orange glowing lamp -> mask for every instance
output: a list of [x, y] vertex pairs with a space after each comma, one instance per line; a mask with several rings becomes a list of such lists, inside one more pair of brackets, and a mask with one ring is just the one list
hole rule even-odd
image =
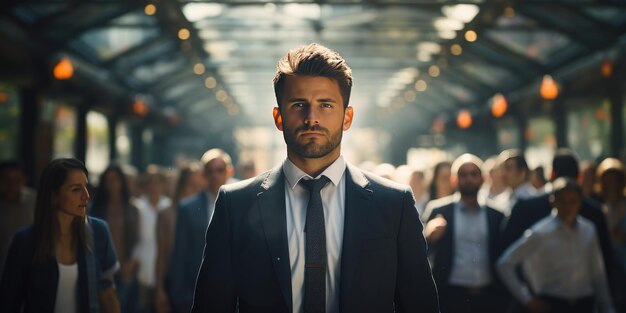
[[550, 75], [545, 75], [543, 78], [540, 88], [540, 94], [543, 99], [549, 100], [553, 100], [557, 98], [559, 93], [559, 91], [558, 87], [556, 83]]
[[461, 110], [463, 111], [460, 111], [457, 117], [457, 123], [458, 127], [462, 129], [466, 129], [470, 127], [472, 124], [472, 117], [470, 112], [466, 110]]
[[144, 116], [148, 114], [149, 110], [148, 106], [145, 101], [141, 99], [136, 99], [138, 100], [135, 100], [132, 107], [134, 113], [140, 116]]
[[602, 63], [601, 68], [601, 72], [602, 76], [607, 78], [612, 76], [613, 72], [613, 64], [610, 60], [606, 60]]
[[53, 72], [55, 78], [59, 80], [66, 80], [70, 79], [73, 75], [74, 73], [74, 68], [69, 58], [67, 57], [63, 57], [55, 66]]
[[508, 103], [506, 99], [502, 94], [498, 93], [493, 97], [493, 101], [491, 107], [491, 112], [494, 117], [498, 118], [503, 116], [507, 111], [508, 107]]

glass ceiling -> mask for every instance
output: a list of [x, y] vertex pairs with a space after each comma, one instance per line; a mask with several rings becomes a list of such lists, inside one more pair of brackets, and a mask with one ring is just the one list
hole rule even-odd
[[[123, 90], [131, 97], [137, 94], [150, 94], [156, 112], [170, 106], [177, 110], [181, 121], [200, 127], [209, 123], [255, 126], [270, 125], [271, 119], [257, 119], [259, 111], [268, 112], [275, 102], [271, 81], [274, 75], [276, 61], [288, 50], [302, 44], [318, 42], [339, 52], [353, 69], [355, 85], [352, 98], [364, 116], [377, 116], [371, 122], [381, 127], [401, 127], [417, 119], [425, 121], [425, 127], [430, 127], [429, 119], [456, 112], [459, 108], [478, 108], [486, 105], [495, 93], [513, 91], [535, 83], [546, 73], [556, 73], [569, 64], [608, 50], [626, 39], [626, 11], [622, 5], [588, 0], [526, 1], [509, 6], [480, 1], [388, 0], [346, 0], [270, 1], [252, 0], [186, 1], [152, 2], [154, 13], [145, 4], [115, 0], [83, 3], [66, 0], [55, 0], [44, 3], [7, 4], [0, 14], [11, 27], [0, 27], [0, 31], [54, 58], [66, 54], [98, 70], [110, 73], [112, 79], [107, 82]], [[471, 42], [465, 38], [468, 30], [477, 32], [477, 41]], [[18, 29], [22, 34], [10, 33], [9, 29]], [[408, 120], [396, 123], [397, 117]]]

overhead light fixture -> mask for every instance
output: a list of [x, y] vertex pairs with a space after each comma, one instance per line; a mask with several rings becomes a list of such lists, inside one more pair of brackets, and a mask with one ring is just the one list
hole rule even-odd
[[211, 76], [205, 79], [205, 87], [208, 89], [212, 89], [216, 87], [217, 86], [217, 82], [215, 78]]
[[463, 110], [458, 113], [457, 118], [457, 123], [458, 127], [462, 129], [466, 129], [470, 127], [472, 124], [472, 117], [470, 112], [466, 110]]
[[201, 75], [205, 73], [205, 66], [201, 63], [196, 63], [193, 68], [193, 72], [197, 75]]
[[54, 66], [53, 73], [54, 77], [59, 80], [67, 80], [73, 77], [74, 72], [74, 68], [72, 63], [68, 57], [64, 57]]
[[507, 112], [508, 108], [508, 103], [506, 99], [501, 93], [497, 93], [493, 98], [492, 100], [491, 111], [492, 115], [497, 118], [501, 117]]
[[427, 87], [427, 82], [421, 79], [417, 81], [416, 80], [415, 86], [414, 86], [417, 91], [421, 92], [426, 91]]
[[607, 78], [612, 76], [613, 72], [613, 68], [614, 66], [612, 61], [608, 59], [607, 59], [602, 63], [601, 68], [601, 72], [602, 76]]
[[190, 31], [186, 28], [181, 28], [178, 32], [178, 38], [181, 40], [186, 40], [190, 38]]
[[451, 54], [457, 56], [461, 55], [463, 51], [462, 46], [458, 44], [453, 44], [452, 46], [451, 44], [450, 50]]
[[540, 94], [543, 99], [550, 100], [556, 99], [558, 97], [559, 91], [558, 87], [556, 83], [550, 75], [544, 75], [540, 88]]
[[428, 70], [429, 75], [432, 77], [438, 77], [440, 74], [440, 68], [436, 65], [431, 65]]
[[477, 39], [477, 33], [473, 30], [469, 30], [467, 31], [466, 31], [464, 36], [467, 41], [470, 42], [475, 42]]
[[147, 4], [144, 8], [144, 13], [149, 16], [151, 16], [155, 14], [157, 10], [156, 6], [153, 4]]

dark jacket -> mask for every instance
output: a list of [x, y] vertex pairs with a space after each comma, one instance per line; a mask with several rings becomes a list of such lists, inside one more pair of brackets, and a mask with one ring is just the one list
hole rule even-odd
[[[446, 230], [444, 234], [437, 242], [429, 243], [429, 255], [432, 261], [433, 273], [434, 279], [442, 296], [446, 291], [450, 277], [453, 264], [455, 247], [454, 242], [455, 235], [454, 231], [455, 227], [454, 208], [457, 201], [453, 200], [455, 198], [449, 197], [448, 203], [440, 203], [440, 206], [432, 208], [426, 217], [428, 221], [434, 219], [437, 215], [441, 215], [446, 219], [447, 223]], [[498, 249], [504, 215], [500, 212], [494, 209], [488, 207], [484, 207], [487, 213], [488, 241], [489, 267], [494, 284], [500, 286], [499, 277], [495, 269], [499, 251]]]
[[[55, 306], [59, 275], [57, 261], [53, 257], [43, 262], [34, 262], [35, 248], [35, 238], [33, 226], [18, 231], [15, 235], [10, 247], [4, 272], [0, 286], [0, 312], [21, 312], [21, 307], [25, 313], [52, 313]], [[110, 280], [100, 281], [103, 276], [112, 274], [119, 266], [106, 222], [89, 216], [89, 224], [92, 230], [95, 271], [93, 275], [88, 274], [89, 261], [86, 253], [80, 249], [77, 259], [78, 265], [77, 306], [78, 312], [95, 312], [89, 306], [98, 303], [98, 299], [93, 299], [92, 295], [97, 295], [99, 290], [90, 290], [90, 288], [99, 288], [111, 287]]]
[[[426, 257], [426, 245], [411, 192], [407, 187], [364, 173], [349, 164], [345, 174], [345, 213], [339, 298], [341, 312], [377, 313], [394, 312], [438, 312], [437, 293]], [[287, 237], [284, 175], [280, 167], [256, 178], [222, 187], [218, 196], [214, 215], [206, 235], [204, 258], [198, 278], [192, 312], [235, 312], [237, 307], [240, 313], [257, 312], [292, 312], [291, 276]]]
[[192, 303], [196, 279], [202, 259], [202, 254], [204, 246], [204, 237], [208, 224], [208, 209], [209, 199], [206, 192], [202, 192], [182, 204], [179, 208], [176, 221], [174, 242], [172, 248], [169, 273], [167, 274], [168, 282], [168, 291], [172, 303], [177, 307], [183, 306], [187, 311]]

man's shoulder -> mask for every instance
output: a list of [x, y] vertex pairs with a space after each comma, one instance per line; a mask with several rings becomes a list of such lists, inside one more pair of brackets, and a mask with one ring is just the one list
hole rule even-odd
[[246, 193], [257, 190], [259, 188], [277, 171], [280, 169], [275, 169], [259, 174], [258, 176], [239, 181], [222, 186], [222, 192], [230, 194], [237, 194]]

